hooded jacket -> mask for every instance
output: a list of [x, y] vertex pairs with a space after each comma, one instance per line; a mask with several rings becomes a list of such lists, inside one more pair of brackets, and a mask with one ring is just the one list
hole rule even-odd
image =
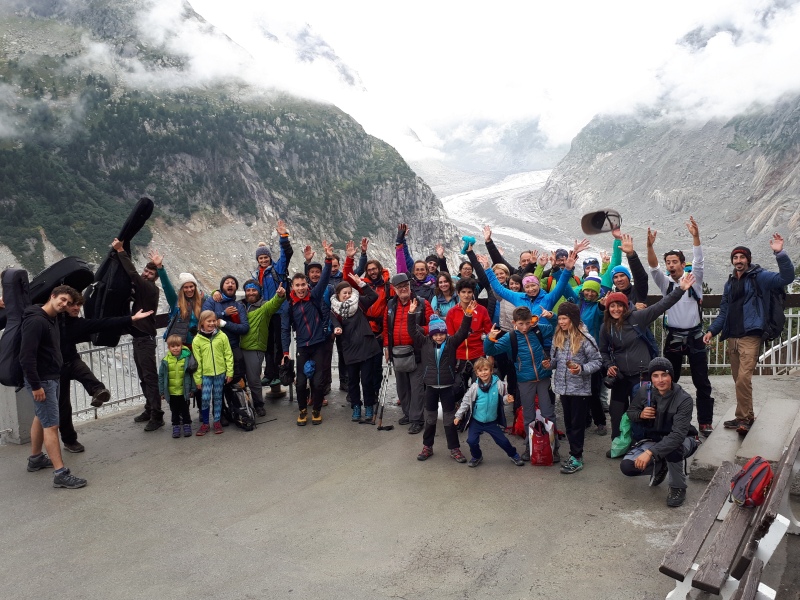
[[[226, 335], [232, 348], [238, 348], [240, 345], [240, 337], [249, 332], [250, 326], [247, 311], [242, 303], [233, 298], [229, 298], [219, 291], [223, 296], [223, 300], [220, 302], [215, 301], [212, 295], [207, 296], [203, 304], [202, 310], [212, 310], [218, 318], [225, 321], [225, 325], [221, 328]], [[226, 315], [225, 310], [231, 306], [235, 306], [238, 312], [237, 315]]]
[[[277, 262], [273, 260], [270, 266], [265, 269], [258, 267], [251, 273], [251, 277], [262, 286], [262, 299], [269, 301], [275, 296], [277, 289], [281, 283], [287, 283], [284, 287], [288, 287], [288, 283], [286, 280], [286, 274], [288, 270], [288, 266], [293, 255], [293, 249], [289, 240], [288, 234], [280, 236], [279, 244], [280, 248], [280, 256]], [[281, 307], [281, 314], [285, 309], [285, 307]]]
[[153, 281], [146, 280], [138, 271], [125, 250], [117, 253], [121, 265], [130, 277], [134, 290], [134, 294], [131, 312], [133, 315], [140, 310], [147, 312], [152, 310], [153, 314], [143, 319], [138, 320], [131, 329], [132, 337], [150, 336], [155, 337], [157, 332], [155, 318], [158, 307], [160, 290]]
[[[466, 360], [473, 361], [484, 355], [482, 337], [492, 329], [492, 322], [489, 316], [488, 310], [481, 305], [477, 304], [473, 313], [470, 332], [466, 340], [457, 347], [456, 356], [458, 360]], [[449, 311], [445, 320], [449, 334], [453, 335], [458, 331], [465, 316], [464, 310], [459, 303]]]
[[245, 303], [245, 309], [249, 325], [249, 331], [240, 338], [240, 346], [242, 350], [249, 350], [266, 351], [268, 336], [269, 324], [271, 319], [274, 314], [278, 314], [286, 298], [275, 295], [268, 302], [261, 299], [252, 304]]
[[[469, 337], [472, 320], [472, 316], [464, 315], [459, 328], [454, 335], [447, 337], [441, 346], [436, 344], [432, 338], [427, 335], [425, 330], [416, 323], [413, 313], [407, 313], [406, 321], [409, 335], [413, 340], [414, 345], [420, 352], [420, 366], [423, 370], [423, 381], [425, 385], [436, 386], [450, 386], [454, 384], [456, 375], [457, 349]], [[417, 305], [417, 311], [421, 310], [421, 305]]]
[[202, 383], [202, 377], [212, 377], [222, 375], [233, 377], [233, 355], [231, 345], [226, 335], [221, 331], [217, 330], [209, 336], [200, 332], [196, 337], [192, 349], [193, 354], [199, 366], [194, 374], [194, 383], [199, 387]]
[[[551, 370], [545, 368], [542, 363], [546, 355], [545, 350], [541, 345], [535, 332], [531, 328], [526, 335], [516, 330], [509, 332], [493, 342], [488, 335], [484, 340], [484, 349], [486, 354], [492, 356], [504, 354], [513, 360], [510, 336], [517, 336], [517, 356], [514, 362], [518, 381], [522, 382], [537, 381], [551, 377]], [[538, 325], [545, 340], [552, 337], [553, 328], [546, 320], [540, 320]]]
[[33, 391], [41, 388], [41, 382], [47, 380], [59, 380], [63, 362], [60, 347], [60, 331], [55, 317], [50, 317], [44, 310], [41, 305], [32, 305], [24, 309], [22, 319], [20, 354], [19, 358], [24, 376]]
[[[551, 363], [553, 390], [559, 395], [582, 396], [590, 396], [592, 375], [602, 367], [602, 358], [594, 338], [584, 330], [585, 337], [581, 337], [582, 343], [578, 351], [573, 353], [570, 347], [570, 337], [566, 337], [563, 349], [551, 347]], [[581, 372], [577, 375], [572, 374], [568, 369], [566, 364], [569, 359], [581, 365]]]
[[187, 360], [192, 355], [192, 351], [187, 347], [183, 345], [180, 356], [176, 357], [168, 350], [159, 367], [158, 378], [159, 392], [161, 396], [168, 399], [171, 394], [170, 385], [170, 374], [176, 375], [179, 374], [182, 380], [182, 394], [187, 401], [193, 389], [193, 375], [186, 372]]
[[[384, 268], [382, 274], [374, 281], [366, 277], [364, 279], [369, 287], [376, 293], [377, 297], [376, 301], [364, 312], [370, 323], [371, 329], [376, 336], [381, 336], [383, 332], [384, 321], [388, 299], [394, 294], [389, 283], [390, 277], [390, 272]], [[346, 258], [343, 270], [344, 277], [348, 277], [350, 273], [354, 272], [360, 276], [363, 276], [366, 266], [367, 258], [366, 254], [362, 253], [358, 265], [354, 270], [354, 260], [351, 256]]]
[[[479, 393], [479, 384], [476, 380], [466, 392], [458, 409], [454, 418], [461, 420], [467, 415], [467, 420], [464, 426], [468, 426], [474, 414], [474, 409]], [[508, 393], [507, 384], [495, 375], [492, 375], [492, 385], [497, 387], [498, 397], [497, 421], [502, 428], [507, 426], [504, 407]]]
[[[163, 266], [157, 270], [159, 277], [170, 311], [170, 319], [175, 318], [182, 321], [179, 311], [177, 293]], [[197, 317], [192, 309], [190, 310], [187, 328], [186, 343], [191, 345], [194, 335], [191, 330], [197, 331], [198, 326]], [[202, 291], [197, 286], [194, 298], [194, 302], [203, 302], [204, 298]], [[165, 330], [164, 335], [165, 340], [169, 330]]]
[[374, 334], [365, 313], [378, 299], [377, 293], [368, 285], [358, 288], [359, 295], [358, 300], [359, 307], [355, 311], [353, 315], [347, 318], [343, 318], [332, 309], [331, 313], [333, 327], [341, 327], [342, 332], [340, 336], [344, 361], [347, 365], [359, 363], [382, 353], [381, 344]]
[[329, 313], [329, 307], [325, 306], [325, 296], [328, 286], [331, 270], [331, 260], [326, 258], [319, 282], [301, 299], [296, 296], [293, 291], [289, 291], [289, 307], [286, 312], [282, 314], [282, 345], [284, 354], [288, 355], [291, 342], [291, 330], [294, 329], [297, 348], [310, 346], [324, 342], [329, 338], [326, 326]]
[[[649, 449], [655, 458], [664, 458], [681, 447], [685, 438], [690, 434], [693, 409], [693, 398], [677, 384], [673, 383], [672, 388], [662, 396], [657, 389], [649, 384], [642, 384], [632, 399], [627, 413], [632, 425], [632, 435], [635, 440], [648, 439], [654, 440], [658, 443]], [[640, 418], [641, 413], [647, 405], [648, 392], [649, 390], [651, 402], [656, 405], [656, 418], [644, 420]]]

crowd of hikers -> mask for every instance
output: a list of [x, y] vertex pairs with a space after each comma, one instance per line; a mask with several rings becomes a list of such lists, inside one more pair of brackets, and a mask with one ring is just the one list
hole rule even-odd
[[[751, 250], [739, 245], [731, 254], [733, 273], [726, 284], [719, 316], [704, 330], [702, 311], [704, 260], [698, 225], [692, 217], [686, 225], [693, 242], [690, 263], [682, 250], [664, 251], [662, 265], [655, 250], [657, 233], [649, 230], [646, 242], [648, 268], [662, 299], [648, 306], [649, 277], [630, 236], [615, 228], [611, 251], [589, 256], [587, 239], [552, 251], [525, 250], [513, 265], [494, 243], [490, 226], [482, 228], [486, 255], [476, 253], [476, 239], [464, 236], [463, 260], [452, 270], [441, 243], [424, 260], [411, 256], [408, 226], [397, 226], [394, 273], [371, 255], [370, 240], [348, 241], [341, 256], [325, 241], [320, 255], [306, 245], [301, 265], [292, 264], [293, 250], [286, 223], [277, 221], [278, 252], [260, 242], [254, 253], [255, 264], [242, 285], [236, 275], [225, 275], [216, 290], [204, 293], [192, 273], [169, 273], [163, 257], [153, 249], [139, 274], [117, 239], [113, 243], [137, 290], [131, 318], [96, 322], [79, 317], [82, 294], [64, 286], [55, 289], [47, 305], [31, 307], [21, 357], [27, 385], [37, 402], [37, 431], [27, 469], [57, 468], [56, 487], [80, 487], [87, 482], [66, 470], [51, 428], [59, 425], [66, 450], [84, 451], [71, 425], [70, 398], [50, 400], [49, 379], [68, 389], [70, 379], [79, 379], [98, 407], [111, 396], [102, 384], [76, 366], [75, 346], [92, 327], [128, 327], [134, 337], [134, 355], [146, 402], [144, 411], [133, 420], [152, 432], [164, 426], [162, 402], [170, 408], [173, 438], [224, 433], [226, 388], [247, 390], [257, 416], [266, 416], [265, 396], [281, 397], [285, 385], [294, 385], [298, 426], [321, 425], [332, 384], [335, 359], [340, 389], [346, 391], [354, 422], [374, 422], [382, 390], [392, 373], [402, 414], [397, 424], [408, 426], [408, 434], [422, 434], [421, 462], [432, 457], [440, 409], [447, 450], [454, 461], [476, 468], [483, 460], [479, 436], [486, 432], [518, 467], [531, 460], [531, 425], [538, 421], [556, 426], [556, 399], [560, 401], [568, 452], [562, 463], [558, 435], [552, 435], [551, 457], [565, 475], [583, 470], [585, 431], [605, 436], [610, 418], [611, 458], [620, 458], [625, 475], [649, 474], [654, 485], [669, 475], [668, 506], [679, 506], [685, 497], [686, 481], [683, 463], [703, 436], [711, 435], [714, 401], [708, 375], [707, 345], [717, 333], [731, 340], [731, 363], [737, 391], [737, 418], [723, 425], [746, 434], [753, 422], [751, 376], [766, 317], [762, 291], [789, 284], [794, 270], [777, 233], [769, 242], [781, 270], [773, 273], [751, 263]], [[168, 351], [158, 366], [153, 349], [159, 279], [169, 307], [169, 324], [163, 335]], [[696, 392], [694, 401], [678, 384], [685, 356]], [[649, 327], [662, 318], [666, 342], [659, 349]], [[518, 450], [506, 436], [513, 427], [524, 431], [525, 445]], [[469, 460], [462, 451], [460, 433], [466, 431]], [[200, 425], [193, 429], [192, 399]], [[696, 403], [698, 428], [690, 424]], [[70, 364], [67, 380], [60, 368]]]

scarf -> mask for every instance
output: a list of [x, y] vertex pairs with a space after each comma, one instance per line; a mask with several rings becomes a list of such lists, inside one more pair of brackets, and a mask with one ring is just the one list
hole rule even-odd
[[331, 298], [331, 307], [334, 313], [338, 315], [343, 320], [353, 317], [357, 312], [359, 308], [359, 293], [354, 288], [349, 299], [343, 302], [338, 300], [335, 296]]
[[495, 377], [493, 374], [490, 378], [489, 382], [484, 383], [479, 377], [477, 381], [479, 388], [482, 392], [487, 393], [491, 388], [495, 382]]

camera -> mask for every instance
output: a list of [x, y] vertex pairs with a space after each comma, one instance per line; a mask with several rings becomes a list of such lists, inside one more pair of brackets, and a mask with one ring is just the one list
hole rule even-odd
[[617, 369], [617, 374], [613, 376], [611, 375], [607, 375], [603, 378], [602, 383], [606, 388], [611, 389], [617, 380], [622, 380], [624, 377], [621, 372]]

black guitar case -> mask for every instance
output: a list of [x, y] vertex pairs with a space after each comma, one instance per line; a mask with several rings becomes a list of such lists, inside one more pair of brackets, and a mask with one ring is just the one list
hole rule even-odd
[[1, 275], [3, 297], [6, 306], [5, 313], [6, 321], [4, 331], [0, 339], [0, 383], [7, 386], [22, 387], [23, 383], [23, 375], [19, 359], [21, 336], [22, 317], [24, 309], [31, 304], [29, 292], [28, 274], [25, 270], [8, 268]]
[[[126, 316], [130, 315], [133, 290], [132, 283], [128, 274], [121, 265], [117, 252], [112, 249], [95, 273], [94, 282], [85, 293], [84, 315], [88, 318], [101, 318]], [[152, 214], [154, 205], [151, 199], [142, 197], [129, 216], [116, 238], [122, 241], [126, 254], [131, 255], [131, 240], [144, 226]], [[92, 336], [92, 343], [97, 346], [115, 346], [119, 343], [120, 333], [112, 331], [102, 331]]]
[[[60, 285], [68, 285], [80, 292], [94, 282], [94, 274], [89, 263], [82, 259], [74, 256], [65, 258], [45, 269], [33, 278], [29, 286], [29, 304], [44, 304], [48, 300], [54, 288]], [[0, 329], [5, 328], [7, 311], [3, 311], [0, 315]]]

